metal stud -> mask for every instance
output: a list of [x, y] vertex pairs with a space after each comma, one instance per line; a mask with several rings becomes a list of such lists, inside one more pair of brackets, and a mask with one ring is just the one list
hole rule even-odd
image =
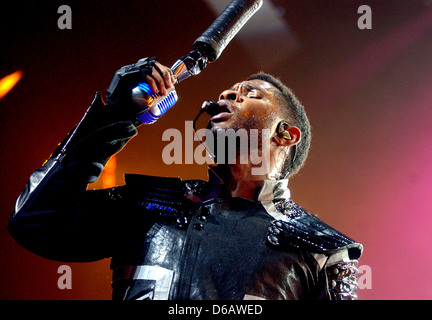
[[195, 225], [194, 223], [194, 228], [199, 231], [203, 229], [203, 227], [204, 227], [202, 223], [196, 223]]

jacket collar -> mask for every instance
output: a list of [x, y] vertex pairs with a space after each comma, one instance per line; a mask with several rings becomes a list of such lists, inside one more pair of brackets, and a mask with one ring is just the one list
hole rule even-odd
[[[269, 201], [288, 200], [292, 197], [288, 186], [289, 179], [267, 179], [263, 181], [263, 185], [257, 193], [256, 197], [256, 201], [262, 202]], [[208, 172], [209, 178], [209, 182], [213, 184], [216, 188], [221, 189], [220, 186], [223, 185], [225, 180], [228, 179], [228, 171], [226, 167], [218, 166], [210, 166]]]

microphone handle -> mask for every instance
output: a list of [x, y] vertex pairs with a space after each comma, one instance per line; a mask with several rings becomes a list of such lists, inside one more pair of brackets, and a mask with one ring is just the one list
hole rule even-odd
[[245, 24], [258, 10], [263, 5], [263, 0], [232, 0], [222, 12], [201, 36], [195, 40], [193, 47], [207, 57], [208, 61], [212, 62], [219, 58], [220, 55], [229, 43]]

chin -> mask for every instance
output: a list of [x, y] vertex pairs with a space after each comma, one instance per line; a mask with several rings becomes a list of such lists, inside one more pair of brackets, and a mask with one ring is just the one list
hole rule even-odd
[[232, 124], [231, 123], [227, 121], [219, 122], [214, 122], [210, 121], [207, 127], [207, 129], [209, 129], [212, 131], [225, 130], [232, 129], [236, 130], [239, 128], [232, 126]]

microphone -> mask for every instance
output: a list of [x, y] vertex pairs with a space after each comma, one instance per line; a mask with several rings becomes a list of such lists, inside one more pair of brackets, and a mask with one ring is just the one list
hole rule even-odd
[[[193, 122], [193, 128], [195, 133], [197, 132], [196, 127], [196, 123], [198, 119], [204, 112], [212, 116], [213, 115], [217, 114], [218, 111], [220, 106], [219, 105], [216, 101], [209, 100], [211, 101], [204, 101], [198, 113]], [[198, 138], [200, 142], [202, 141]]]
[[201, 113], [204, 112], [212, 116], [216, 114], [217, 114], [218, 111], [220, 107], [218, 103], [216, 101], [212, 101], [206, 101], [202, 104], [201, 109]]
[[213, 161], [217, 158], [216, 157], [213, 152], [213, 151], [208, 148], [197, 134], [196, 125], [196, 123], [198, 119], [204, 112], [210, 115], [218, 114], [217, 113], [217, 112], [220, 106], [219, 105], [216, 101], [211, 100], [209, 101], [204, 101], [200, 109], [193, 122], [193, 129], [195, 133], [197, 139], [204, 147], [207, 150], [208, 154]]
[[[217, 60], [228, 44], [244, 25], [258, 10], [262, 6], [263, 0], [232, 0], [228, 5], [216, 19], [201, 36], [197, 38], [193, 44], [193, 50], [176, 61], [171, 68], [174, 74], [177, 78], [178, 83], [190, 77], [198, 74], [206, 67], [208, 63]], [[160, 117], [164, 114], [177, 102], [178, 98], [175, 89], [171, 89], [166, 96], [161, 96], [160, 93], [154, 93], [147, 83], [141, 83], [136, 87], [132, 89], [132, 101], [144, 110], [136, 117], [141, 123], [148, 124], [154, 123]]]

